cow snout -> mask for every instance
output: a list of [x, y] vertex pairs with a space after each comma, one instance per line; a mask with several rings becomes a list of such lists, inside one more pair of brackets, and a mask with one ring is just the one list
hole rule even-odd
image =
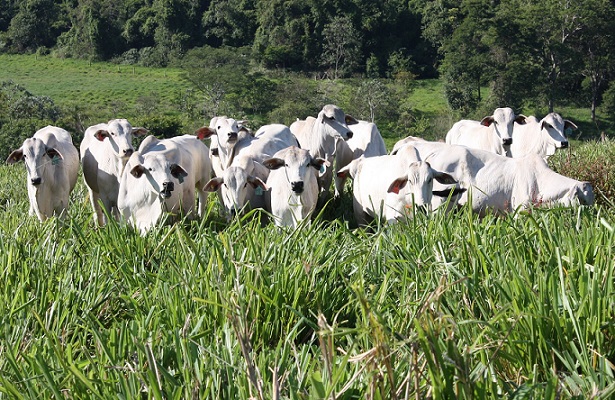
[[31, 181], [32, 185], [36, 186], [41, 184], [42, 180], [39, 176], [38, 178], [32, 178]]
[[353, 132], [349, 130], [347, 133], [347, 138], [349, 138], [349, 139], [353, 137]]
[[304, 188], [304, 182], [302, 181], [296, 181], [298, 182], [293, 182], [291, 183], [291, 187], [292, 191], [299, 194], [303, 192]]
[[569, 147], [569, 143], [568, 141], [564, 141], [562, 142], [561, 143], [561, 148], [567, 148]]
[[228, 133], [228, 142], [233, 142], [237, 141], [238, 137], [238, 136], [237, 132], [232, 132]]
[[163, 197], [167, 198], [170, 197], [174, 189], [174, 183], [172, 182], [164, 182], [162, 185], [163, 188], [161, 194], [162, 192]]
[[507, 146], [512, 145], [513, 141], [513, 139], [511, 138], [506, 138], [502, 139], [502, 141], [503, 145]]
[[132, 149], [127, 149], [123, 150], [123, 152], [125, 157], [130, 157], [134, 152], [134, 150]]

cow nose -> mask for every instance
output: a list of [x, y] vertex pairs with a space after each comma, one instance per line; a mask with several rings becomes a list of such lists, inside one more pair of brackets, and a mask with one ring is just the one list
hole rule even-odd
[[172, 192], [174, 189], [174, 183], [172, 182], [164, 182], [163, 185], [163, 191], [170, 192]]
[[561, 148], [568, 148], [569, 144], [569, 142], [568, 141], [564, 141], [562, 142], [561, 143]]
[[304, 182], [300, 181], [296, 181], [298, 182], [293, 182], [291, 183], [291, 187], [292, 191], [299, 194], [303, 192], [304, 188]]
[[502, 138], [503, 145], [507, 146], [512, 144], [513, 143], [513, 139], [511, 138], [504, 138], [503, 140]]
[[231, 142], [236, 141], [238, 137], [238, 134], [235, 132], [230, 132], [228, 135], [228, 141]]
[[134, 151], [133, 149], [126, 149], [123, 151], [124, 155], [128, 157], [132, 155]]
[[352, 131], [348, 131], [347, 134], [347, 138], [349, 138], [349, 139], [353, 137], [353, 133]]
[[32, 185], [36, 185], [34, 186], [41, 184], [42, 179], [40, 177], [38, 178], [32, 178], [31, 181]]

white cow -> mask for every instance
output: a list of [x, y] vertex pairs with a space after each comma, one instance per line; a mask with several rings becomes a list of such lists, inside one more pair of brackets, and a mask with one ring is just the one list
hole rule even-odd
[[451, 191], [433, 192], [433, 179], [443, 184], [455, 184], [456, 182], [450, 175], [434, 170], [429, 163], [420, 160], [419, 154], [411, 144], [401, 149], [397, 155], [386, 155], [368, 158], [362, 157], [353, 161], [339, 172], [338, 175], [349, 176], [353, 179], [353, 205], [356, 222], [361, 226], [367, 225], [375, 218], [379, 219], [383, 217], [390, 223], [412, 215], [412, 209], [415, 205], [420, 209], [427, 210], [431, 208], [432, 195], [448, 196]]
[[446, 143], [451, 144], [456, 144], [488, 151], [502, 155], [506, 155], [510, 146], [514, 143], [513, 130], [515, 122], [523, 123], [525, 119], [523, 115], [516, 116], [514, 112], [511, 108], [498, 108], [494, 111], [493, 115], [484, 117], [481, 121], [467, 120], [463, 120], [456, 122], [446, 135]]
[[510, 147], [510, 155], [514, 158], [518, 158], [530, 154], [537, 154], [546, 159], [550, 156], [554, 154], [557, 149], [568, 148], [568, 142], [564, 133], [568, 129], [577, 129], [577, 126], [569, 120], [564, 120], [558, 113], [550, 113], [539, 122], [535, 116], [525, 117], [524, 123], [515, 123], [513, 134], [514, 139], [513, 143]]
[[26, 166], [28, 195], [30, 203], [29, 214], [36, 215], [41, 222], [52, 216], [64, 216], [68, 206], [70, 193], [74, 189], [77, 179], [79, 168], [79, 154], [72, 141], [70, 134], [64, 129], [53, 126], [47, 126], [37, 131], [32, 137], [25, 140], [20, 148], [11, 152], [6, 161], [9, 165], [23, 160]]
[[198, 215], [203, 216], [208, 194], [203, 190], [211, 175], [211, 164], [209, 158], [209, 148], [193, 135], [184, 135], [172, 138], [160, 140], [151, 135], [145, 139], [137, 151], [131, 156], [121, 177], [118, 199], [118, 207], [123, 218], [136, 227], [144, 234], [160, 220], [164, 213], [174, 214], [179, 213], [185, 216], [193, 216], [195, 206], [195, 194], [198, 195]]
[[385, 155], [387, 154], [386, 146], [380, 132], [375, 124], [371, 122], [359, 120], [357, 124], [349, 126], [353, 133], [352, 137], [347, 140], [343, 140], [340, 136], [336, 138], [335, 165], [335, 197], [340, 196], [343, 192], [346, 175], [338, 172], [352, 161], [361, 157], [373, 157]]
[[224, 207], [225, 215], [228, 221], [242, 210], [258, 208], [265, 208], [265, 193], [268, 189], [265, 183], [269, 174], [269, 170], [261, 164], [250, 157], [244, 156], [237, 156], [234, 160], [231, 166], [222, 171], [222, 175], [211, 179], [205, 186], [205, 191], [218, 192]]
[[316, 207], [319, 191], [317, 179], [319, 170], [328, 163], [325, 159], [312, 156], [308, 150], [292, 146], [276, 153], [273, 158], [265, 160], [263, 164], [271, 170], [266, 185], [271, 189], [267, 194], [269, 208], [277, 226], [291, 226], [296, 228], [301, 221], [309, 217]]
[[[290, 129], [297, 139], [301, 148], [309, 150], [314, 157], [319, 157], [325, 159], [331, 167], [333, 166], [334, 158], [336, 151], [336, 137], [340, 137], [345, 140], [350, 138], [354, 135], [348, 126], [359, 123], [354, 117], [345, 114], [342, 109], [334, 105], [325, 105], [316, 118], [310, 116], [303, 120], [299, 120], [290, 125]], [[321, 173], [318, 180], [320, 190], [328, 194], [333, 176], [331, 168], [325, 168]], [[335, 197], [339, 196], [339, 189], [336, 188]]]
[[126, 119], [114, 119], [107, 122], [88, 127], [80, 146], [80, 154], [85, 182], [88, 188], [90, 201], [94, 210], [95, 221], [101, 226], [106, 223], [106, 218], [100, 205], [100, 201], [106, 212], [118, 217], [117, 204], [120, 178], [126, 163], [134, 151], [132, 143], [133, 136], [140, 136], [146, 134], [147, 130], [141, 127], [133, 128]]
[[460, 196], [459, 204], [464, 204], [470, 201], [473, 210], [483, 216], [490, 210], [498, 214], [514, 211], [520, 207], [525, 208], [538, 205], [560, 205], [569, 206], [574, 204], [591, 205], [595, 202], [591, 183], [578, 181], [559, 174], [550, 169], [543, 158], [535, 153], [521, 158], [509, 158], [482, 150], [441, 143], [415, 141], [413, 145], [419, 153], [421, 158], [429, 163], [434, 169], [448, 173], [468, 191]]
[[[243, 129], [243, 134], [247, 133], [253, 136], [249, 130], [244, 125], [245, 121], [237, 121], [233, 119], [230, 119], [226, 116], [216, 116], [211, 119], [209, 126], [214, 132], [218, 129], [222, 130], [225, 127], [233, 126], [229, 129], [239, 133], [239, 129]], [[209, 148], [210, 150], [210, 159], [212, 163], [212, 168], [215, 176], [222, 176], [224, 168], [219, 152], [218, 136], [214, 134], [208, 136], [211, 140]], [[236, 124], [234, 126], [232, 121]]]

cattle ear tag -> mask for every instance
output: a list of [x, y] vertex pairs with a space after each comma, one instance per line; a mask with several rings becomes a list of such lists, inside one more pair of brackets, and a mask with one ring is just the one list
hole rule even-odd
[[52, 158], [52, 165], [57, 165], [59, 164], [61, 159], [58, 155], [54, 155]]
[[262, 196], [263, 194], [263, 188], [261, 186], [257, 186], [255, 190], [255, 194], [258, 196]]

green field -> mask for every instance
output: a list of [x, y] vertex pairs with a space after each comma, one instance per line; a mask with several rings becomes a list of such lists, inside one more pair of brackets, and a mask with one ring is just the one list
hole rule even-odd
[[[143, 236], [124, 224], [113, 223], [101, 228], [94, 227], [82, 177], [72, 195], [69, 215], [65, 220], [51, 219], [43, 224], [28, 214], [25, 167], [0, 165], [0, 399], [95, 398], [146, 399], [501, 399], [609, 399], [615, 397], [615, 215], [608, 178], [596, 194], [602, 205], [578, 208], [532, 209], [504, 217], [479, 218], [467, 210], [418, 216], [403, 223], [366, 230], [353, 228], [349, 194], [338, 204], [330, 204], [312, 224], [293, 231], [261, 225], [249, 216], [226, 225], [213, 195], [207, 215], [201, 220], [159, 226]], [[58, 81], [51, 83], [34, 69], [26, 73], [18, 64], [0, 70], [0, 81], [11, 77], [35, 94], [65, 99], [72, 92], [80, 102], [89, 97], [76, 90], [90, 90], [98, 100], [107, 84], [111, 94], [126, 84], [121, 101], [130, 103], [132, 94], [185, 88], [174, 71], [138, 69], [88, 63], [45, 59]], [[605, 175], [615, 152], [615, 145], [586, 143], [556, 160], [563, 169], [568, 160], [589, 160], [588, 171], [600, 162]], [[436, 85], [426, 82], [415, 91], [426, 113], [438, 108], [422, 90], [436, 94]], [[65, 70], [66, 85], [56, 70]], [[12, 56], [0, 56], [1, 63]]]

